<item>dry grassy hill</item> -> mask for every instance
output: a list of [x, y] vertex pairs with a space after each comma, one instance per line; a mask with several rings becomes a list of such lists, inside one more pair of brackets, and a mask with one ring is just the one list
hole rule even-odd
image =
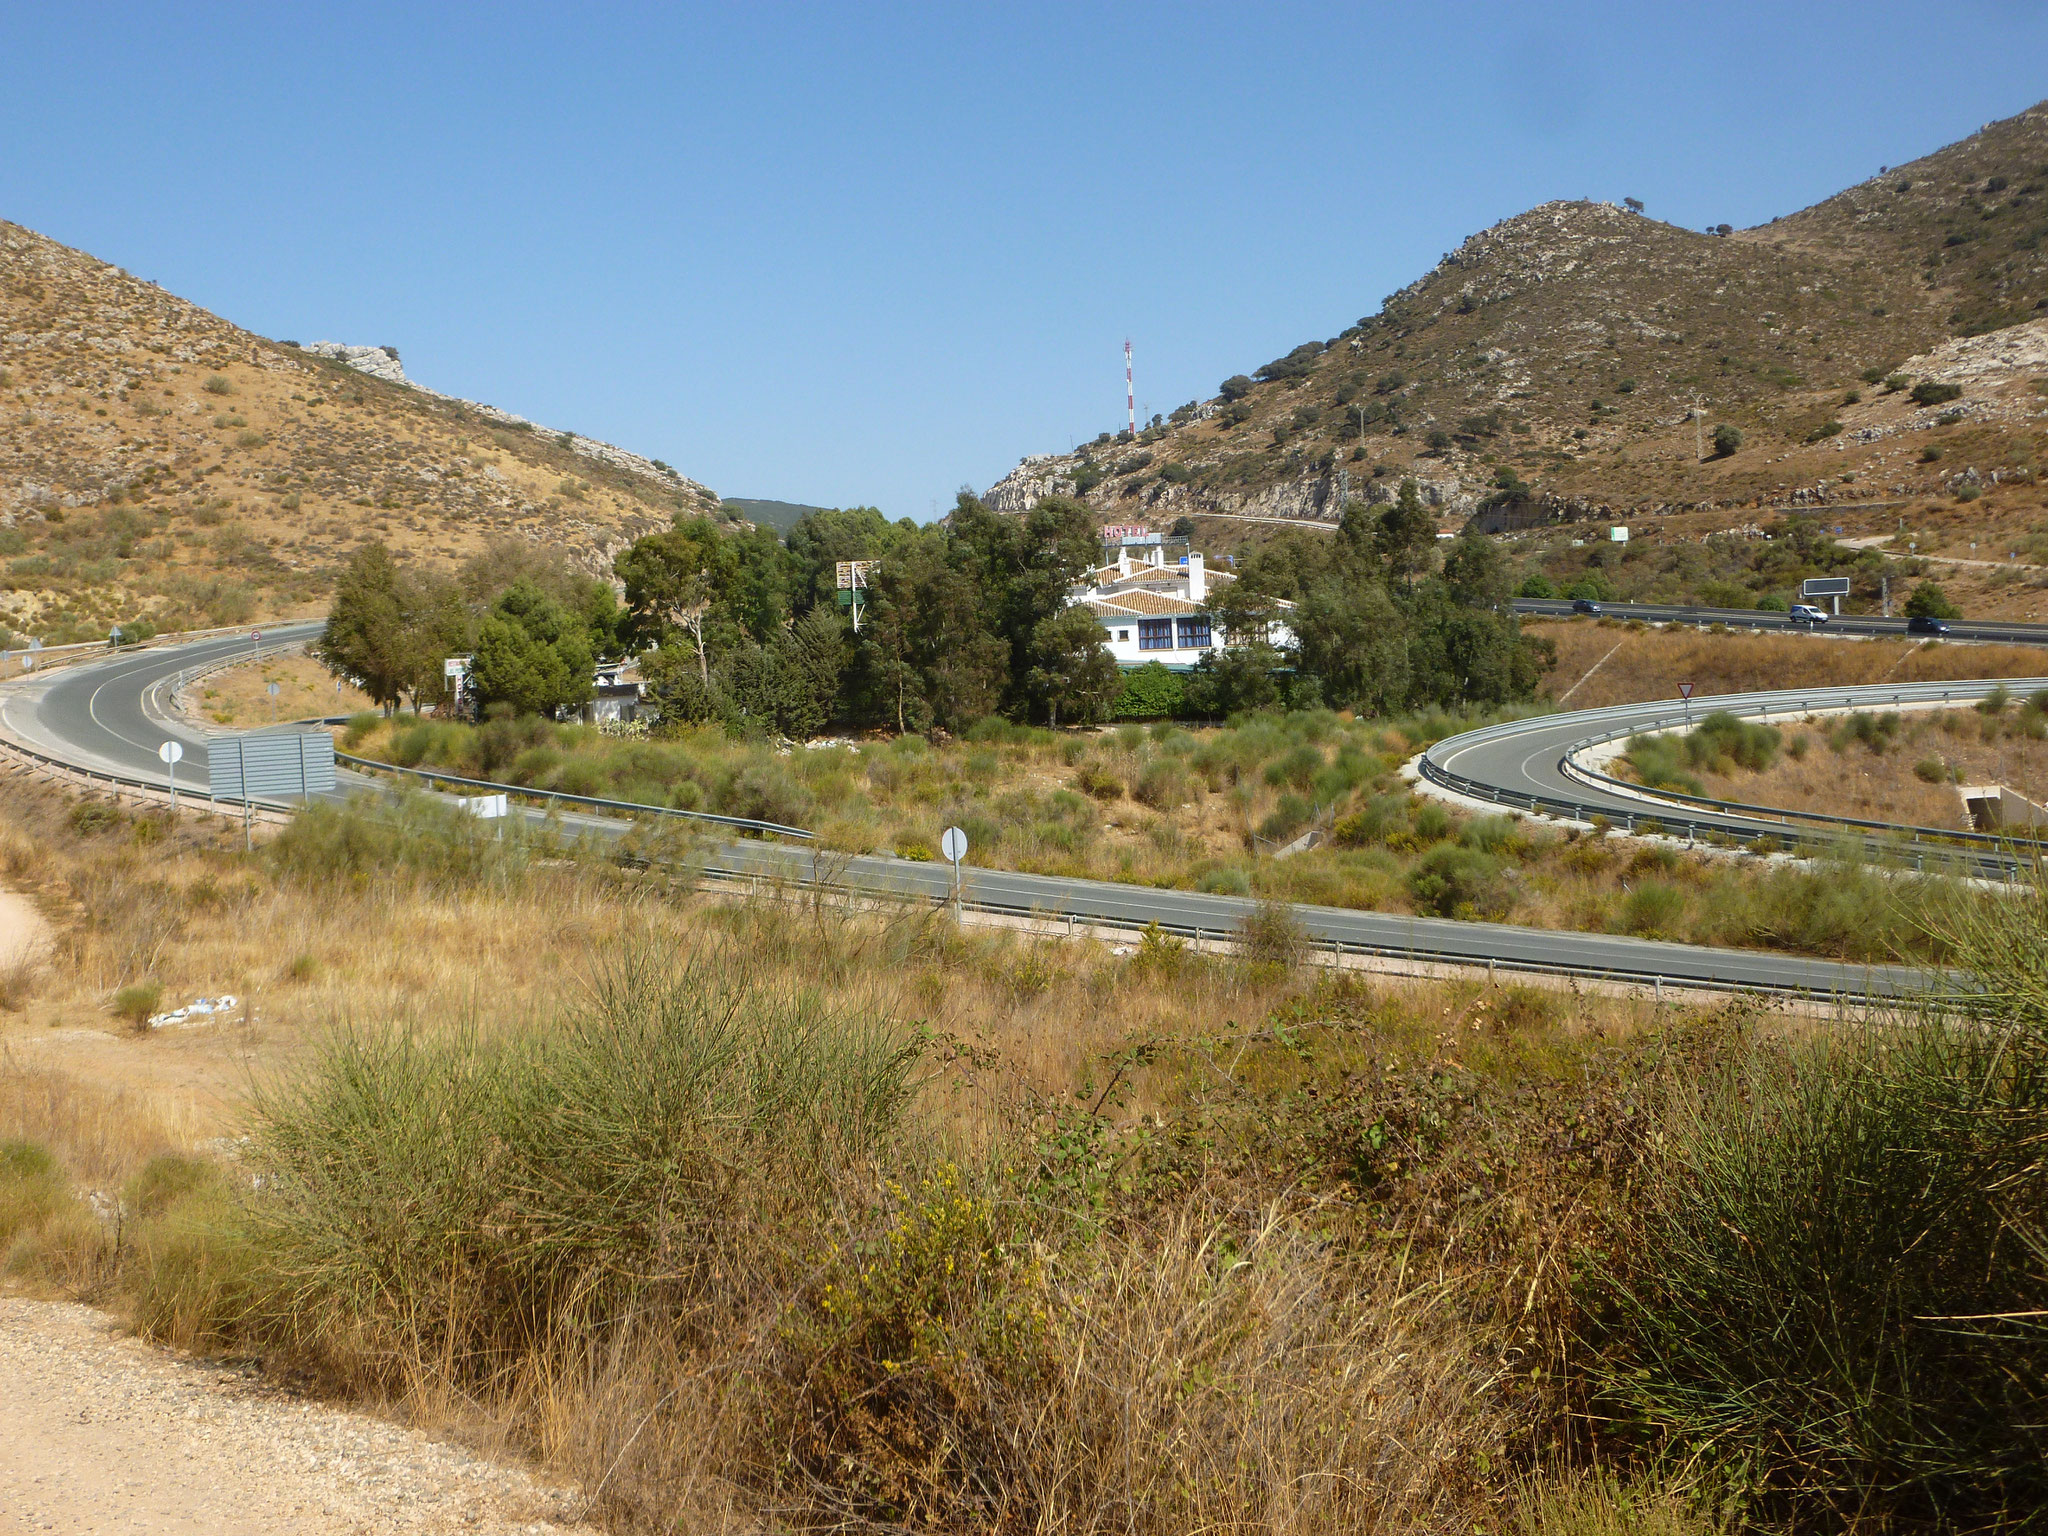
[[0, 222], [0, 630], [58, 641], [104, 635], [111, 623], [146, 617], [163, 630], [317, 612], [339, 564], [360, 541], [380, 538], [404, 555], [450, 565], [503, 538], [560, 545], [592, 568], [606, 568], [612, 550], [688, 508], [717, 515], [717, 497], [674, 471], [591, 440], [537, 428], [496, 411], [366, 375], [344, 363], [261, 338], [105, 263], [11, 223]]
[[[1333, 518], [1345, 493], [1378, 499], [1410, 473], [1448, 510], [1469, 510], [1510, 473], [1537, 489], [1537, 513], [1754, 508], [1788, 503], [1855, 504], [1943, 492], [1965, 466], [1988, 485], [2030, 480], [2044, 435], [2033, 379], [2048, 376], [2048, 359], [2022, 345], [2000, 370], [1976, 372], [1960, 402], [1930, 411], [1876, 381], [1934, 376], [1932, 352], [1952, 337], [2048, 316], [2048, 104], [1804, 211], [1751, 231], [1691, 232], [1603, 202], [1548, 203], [1471, 237], [1430, 272], [1333, 339], [1308, 342], [1129, 439], [1101, 438], [1076, 454], [1029, 459], [989, 493], [996, 506], [1018, 508], [1048, 490], [1078, 491], [1118, 522], [1208, 514]], [[1716, 457], [1710, 435], [1722, 423], [1742, 431], [1743, 447]], [[1942, 443], [1940, 459], [1920, 459], [1929, 442]]]

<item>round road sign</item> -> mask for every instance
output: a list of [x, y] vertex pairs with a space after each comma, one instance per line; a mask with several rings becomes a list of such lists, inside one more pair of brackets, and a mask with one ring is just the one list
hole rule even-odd
[[963, 860], [968, 848], [967, 837], [963, 830], [957, 827], [949, 827], [942, 836], [941, 850], [945, 858], [956, 865]]
[[165, 740], [159, 747], [157, 754], [166, 765], [174, 765], [182, 759], [184, 752], [182, 745], [178, 740]]

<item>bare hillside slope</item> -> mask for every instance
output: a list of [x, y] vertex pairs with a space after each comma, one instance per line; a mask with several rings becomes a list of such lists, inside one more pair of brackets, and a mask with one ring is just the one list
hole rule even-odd
[[363, 373], [343, 362], [258, 337], [149, 283], [14, 224], [0, 222], [0, 628], [53, 641], [105, 634], [109, 624], [143, 617], [166, 629], [299, 613], [322, 604], [334, 571], [355, 545], [373, 537], [427, 561], [455, 563], [497, 536], [559, 544], [597, 568], [623, 543], [689, 508], [717, 515], [717, 497], [672, 470], [587, 439], [538, 429], [505, 414]]

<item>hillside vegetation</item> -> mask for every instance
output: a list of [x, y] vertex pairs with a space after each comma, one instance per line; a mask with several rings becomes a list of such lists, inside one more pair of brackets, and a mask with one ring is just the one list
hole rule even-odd
[[101, 261], [13, 224], [0, 224], [0, 631], [58, 641], [104, 636], [112, 623], [143, 617], [162, 630], [308, 613], [322, 605], [343, 560], [364, 541], [380, 540], [430, 566], [453, 567], [494, 539], [553, 544], [600, 572], [614, 551], [683, 510], [716, 515], [717, 497], [674, 472], [594, 442], [383, 379], [253, 334]]
[[[1048, 491], [1074, 491], [1117, 520], [1222, 513], [1335, 518], [1344, 493], [1385, 500], [1401, 475], [1419, 476], [1442, 506], [1466, 510], [1495, 493], [1537, 518], [1592, 510], [1751, 506], [1790, 499], [1845, 502], [1942, 490], [1963, 466], [2033, 473], [2042, 432], [2030, 379], [2048, 375], [2048, 347], [2023, 347], [2001, 373], [1968, 377], [1950, 399], [1913, 398], [1913, 384], [1951, 375], [1934, 351], [1950, 338], [2041, 319], [2048, 306], [2048, 108], [2036, 108], [1801, 212], [1752, 230], [1688, 231], [1606, 202], [1551, 202], [1470, 237], [1426, 275], [1332, 338], [1307, 341], [1144, 428], [1136, 444], [1107, 433], [1075, 454], [1029, 459], [989, 495], [1005, 511]], [[1918, 450], [1955, 412], [1970, 431], [1937, 470]]]

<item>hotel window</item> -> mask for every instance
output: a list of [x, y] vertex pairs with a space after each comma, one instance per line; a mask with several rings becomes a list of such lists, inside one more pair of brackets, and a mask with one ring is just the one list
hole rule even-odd
[[1146, 650], [1171, 649], [1173, 645], [1173, 621], [1169, 619], [1146, 619], [1138, 621], [1139, 649]]
[[1130, 631], [1127, 629], [1121, 629], [1117, 631], [1117, 639], [1119, 643], [1127, 643], [1130, 639]]
[[1190, 616], [1178, 619], [1178, 644], [1180, 648], [1208, 648], [1211, 644], [1211, 625], [1209, 615]]

